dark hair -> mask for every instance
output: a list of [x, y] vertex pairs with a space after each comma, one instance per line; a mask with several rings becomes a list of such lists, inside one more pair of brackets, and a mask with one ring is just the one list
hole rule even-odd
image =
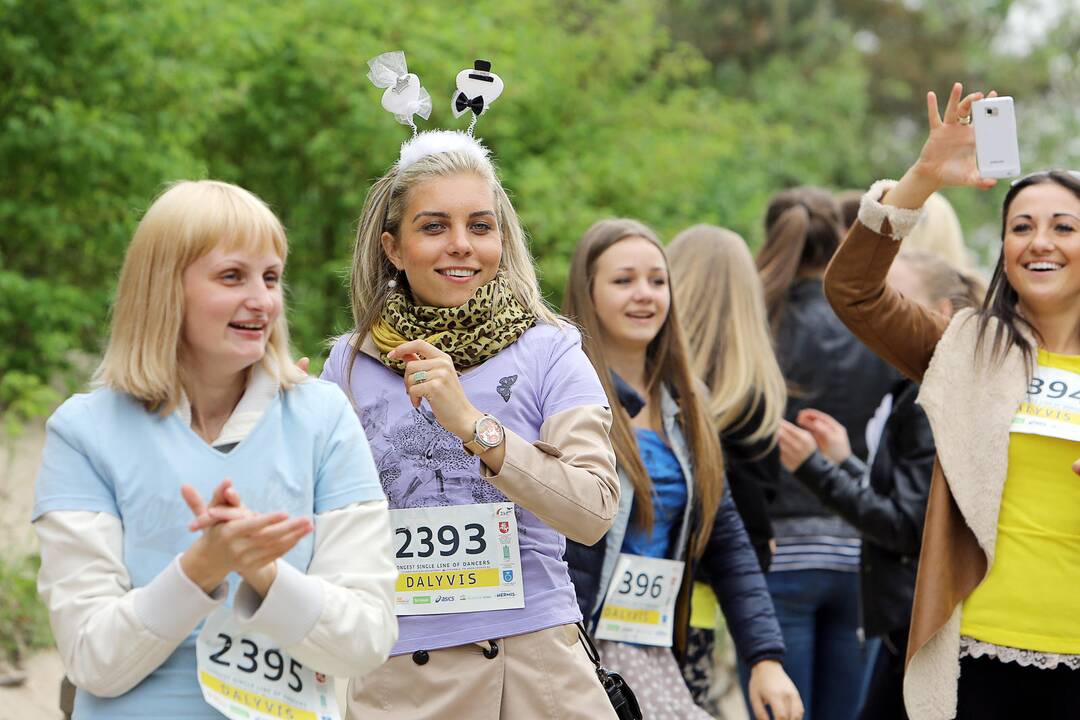
[[756, 263], [763, 284], [769, 321], [775, 335], [785, 308], [788, 291], [799, 271], [805, 269], [824, 269], [839, 245], [842, 232], [838, 207], [832, 196], [821, 188], [804, 186], [785, 190], [773, 196], [768, 205], [765, 220], [766, 239], [758, 253]]
[[[1027, 320], [1019, 315], [1017, 310], [1018, 294], [1009, 281], [1004, 271], [1004, 247], [1002, 246], [978, 319], [978, 345], [976, 350], [981, 348], [986, 336], [986, 331], [991, 319], [997, 319], [992, 342], [992, 350], [996, 359], [1002, 360], [1010, 348], [1016, 347], [1021, 351], [1028, 366], [1032, 365], [1034, 349], [1021, 333], [1021, 325], [1038, 337], [1038, 330]], [[1033, 185], [1055, 183], [1071, 191], [1080, 199], [1080, 178], [1073, 172], [1061, 170], [1052, 170], [1028, 175], [1013, 183], [1003, 199], [1001, 234], [1002, 242], [1005, 238], [1009, 211], [1012, 203], [1020, 192]]]
[[848, 231], [857, 219], [862, 197], [866, 190], [846, 190], [838, 193], [835, 196], [840, 212], [843, 230]]

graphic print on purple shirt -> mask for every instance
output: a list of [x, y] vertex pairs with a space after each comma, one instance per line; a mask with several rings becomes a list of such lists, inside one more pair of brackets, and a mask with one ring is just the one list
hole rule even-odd
[[[363, 425], [391, 508], [421, 507], [503, 502], [508, 499], [480, 474], [480, 460], [466, 453], [459, 438], [438, 425], [426, 403], [414, 410], [405, 391], [403, 378], [363, 352], [358, 356], [352, 371], [351, 387], [346, 387], [349, 336], [338, 338], [325, 365], [322, 378], [338, 383], [351, 397]], [[609, 405], [592, 365], [580, 347], [580, 334], [572, 327], [559, 328], [541, 323], [525, 332], [519, 340], [479, 366], [462, 373], [461, 384], [476, 409], [494, 415], [506, 427], [530, 443], [539, 439], [544, 420], [570, 408]], [[391, 654], [437, 649], [540, 630], [581, 619], [563, 556], [566, 539], [522, 507], [516, 506], [525, 596], [525, 608], [471, 613], [399, 617], [399, 639]]]
[[466, 492], [472, 499], [468, 502], [476, 504], [509, 501], [506, 497], [480, 475], [479, 460], [462, 452], [461, 440], [438, 424], [431, 410], [425, 405], [393, 420], [387, 417], [395, 390], [379, 389], [373, 410], [361, 405], [360, 419], [369, 437], [379, 433], [385, 443], [376, 459], [381, 484], [392, 508], [459, 505]]

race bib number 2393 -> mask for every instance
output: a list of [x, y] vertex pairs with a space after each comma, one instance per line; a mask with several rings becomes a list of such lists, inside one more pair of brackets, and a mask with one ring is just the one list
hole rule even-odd
[[411, 508], [391, 510], [391, 520], [394, 530], [395, 561], [399, 572], [395, 596], [396, 615], [440, 614], [485, 611], [524, 607], [524, 591], [514, 503], [495, 503]]

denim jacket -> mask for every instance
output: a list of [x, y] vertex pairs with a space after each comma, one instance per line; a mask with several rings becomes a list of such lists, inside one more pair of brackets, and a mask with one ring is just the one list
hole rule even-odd
[[[690, 592], [697, 564], [703, 564], [726, 618], [739, 655], [750, 665], [765, 659], [780, 659], [784, 653], [784, 645], [772, 602], [755, 553], [729, 491], [725, 488], [706, 550], [700, 558], [692, 557], [689, 551], [690, 540], [700, 520], [700, 507], [694, 494], [693, 471], [690, 449], [681, 428], [678, 402], [665, 387], [661, 390], [661, 414], [664, 429], [687, 483], [688, 501], [671, 555], [672, 559], [687, 561], [676, 607], [675, 652], [680, 658], [684, 653], [690, 613]], [[605, 596], [632, 516], [634, 493], [629, 479], [620, 467], [620, 503], [613, 525], [603, 539], [591, 547], [568, 541], [565, 555], [583, 615], [591, 628]], [[611, 373], [619, 401], [632, 417], [644, 407], [644, 402], [630, 386], [617, 375]]]

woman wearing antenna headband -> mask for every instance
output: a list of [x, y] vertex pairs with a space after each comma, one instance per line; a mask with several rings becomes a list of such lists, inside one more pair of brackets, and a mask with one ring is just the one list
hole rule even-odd
[[403, 146], [400, 158], [369, 192], [360, 218], [351, 277], [354, 329], [336, 341], [322, 374], [348, 392], [367, 432], [390, 505], [400, 579], [396, 599], [401, 633], [388, 662], [371, 676], [354, 682], [349, 692], [349, 715], [359, 718], [612, 718], [616, 716], [578, 637], [579, 613], [563, 556], [566, 536], [592, 544], [609, 528], [618, 505], [618, 482], [607, 432], [611, 418], [602, 386], [581, 349], [578, 332], [543, 304], [522, 228], [485, 148], [466, 132], [424, 132]]
[[876, 352], [921, 386], [919, 400], [929, 419], [937, 448], [916, 585], [904, 683], [905, 706], [912, 720], [1017, 718], [1039, 713], [1051, 717], [1072, 717], [1080, 705], [1080, 617], [1075, 590], [1080, 583], [1080, 437], [1074, 424], [1080, 396], [1080, 175], [1068, 172], [1043, 172], [1017, 180], [1005, 195], [1002, 213], [1002, 247], [982, 309], [961, 311], [951, 319], [914, 303], [888, 287], [884, 280], [904, 238], [919, 220], [922, 205], [932, 192], [947, 186], [990, 187], [995, 181], [978, 175], [972, 128], [964, 124], [981, 92], [963, 97], [959, 82], [952, 89], [942, 118], [933, 92], [927, 98], [930, 132], [919, 158], [898, 183], [879, 181], [864, 197], [857, 221], [826, 273], [826, 292], [841, 319]]

